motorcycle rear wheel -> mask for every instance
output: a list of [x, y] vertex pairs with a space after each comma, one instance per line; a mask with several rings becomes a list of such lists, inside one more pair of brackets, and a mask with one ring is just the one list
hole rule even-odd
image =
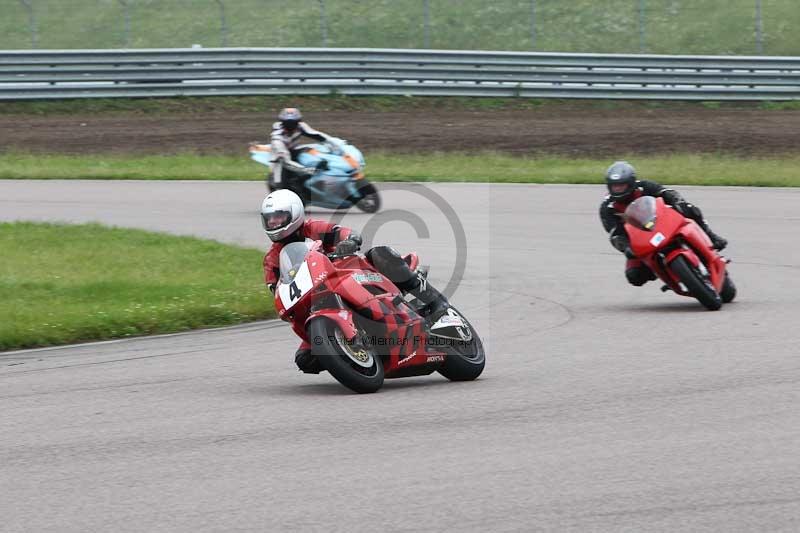
[[723, 302], [720, 296], [711, 284], [709, 280], [704, 278], [683, 256], [678, 256], [669, 264], [681, 281], [686, 287], [689, 293], [694, 297], [705, 307], [709, 310], [715, 311], [720, 309]]
[[372, 393], [377, 391], [382, 387], [384, 379], [384, 370], [382, 360], [368, 348], [355, 341], [351, 343], [345, 342], [341, 329], [331, 320], [324, 318], [316, 318], [309, 323], [307, 328], [308, 338], [312, 340], [312, 352], [318, 359], [323, 368], [344, 386], [357, 393]]
[[455, 344], [446, 346], [445, 350], [447, 354], [445, 361], [442, 366], [438, 371], [443, 376], [452, 381], [471, 381], [477, 379], [481, 374], [485, 366], [485, 351], [482, 342], [475, 329], [463, 315], [457, 310], [451, 306], [458, 314], [471, 330], [472, 336], [472, 340], [465, 345]]

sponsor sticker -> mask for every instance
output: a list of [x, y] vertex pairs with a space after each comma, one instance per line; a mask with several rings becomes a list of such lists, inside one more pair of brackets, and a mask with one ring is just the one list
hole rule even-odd
[[442, 355], [429, 355], [427, 358], [427, 363], [444, 362], [446, 356]]
[[432, 329], [438, 329], [446, 327], [465, 327], [463, 320], [459, 316], [451, 314], [446, 314], [441, 317], [432, 327]]
[[409, 361], [414, 357], [416, 356], [417, 352], [415, 349], [413, 352], [404, 358], [398, 361], [398, 365], [400, 365]]
[[354, 280], [361, 284], [366, 283], [372, 283], [383, 282], [383, 278], [380, 274], [374, 273], [354, 273], [352, 276]]
[[657, 232], [649, 241], [652, 246], [657, 247], [665, 240], [665, 236], [660, 232]]

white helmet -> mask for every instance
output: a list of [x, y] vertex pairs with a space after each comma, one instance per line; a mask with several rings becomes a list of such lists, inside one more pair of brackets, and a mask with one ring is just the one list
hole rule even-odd
[[261, 215], [262, 225], [269, 238], [274, 242], [280, 241], [291, 235], [304, 224], [304, 208], [301, 198], [295, 193], [287, 189], [281, 189], [268, 194], [263, 201], [261, 207]]

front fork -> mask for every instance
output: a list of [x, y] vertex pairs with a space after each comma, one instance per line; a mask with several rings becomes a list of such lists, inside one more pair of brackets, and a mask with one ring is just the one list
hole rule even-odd
[[[310, 321], [317, 318], [325, 318], [334, 322], [343, 333], [348, 341], [353, 339], [357, 334], [358, 331], [355, 325], [354, 318], [351, 310], [346, 306], [341, 298], [338, 294], [332, 293], [315, 302], [308, 317], [305, 322], [306, 330]], [[314, 338], [308, 340], [315, 343]]]

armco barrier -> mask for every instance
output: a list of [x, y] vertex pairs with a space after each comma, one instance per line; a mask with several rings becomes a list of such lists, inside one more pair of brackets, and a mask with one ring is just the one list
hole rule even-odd
[[374, 49], [286, 48], [226, 48], [212, 49], [0, 51], [0, 99], [27, 99], [297, 94], [484, 96], [709, 100], [800, 100], [800, 57], [673, 56]]

